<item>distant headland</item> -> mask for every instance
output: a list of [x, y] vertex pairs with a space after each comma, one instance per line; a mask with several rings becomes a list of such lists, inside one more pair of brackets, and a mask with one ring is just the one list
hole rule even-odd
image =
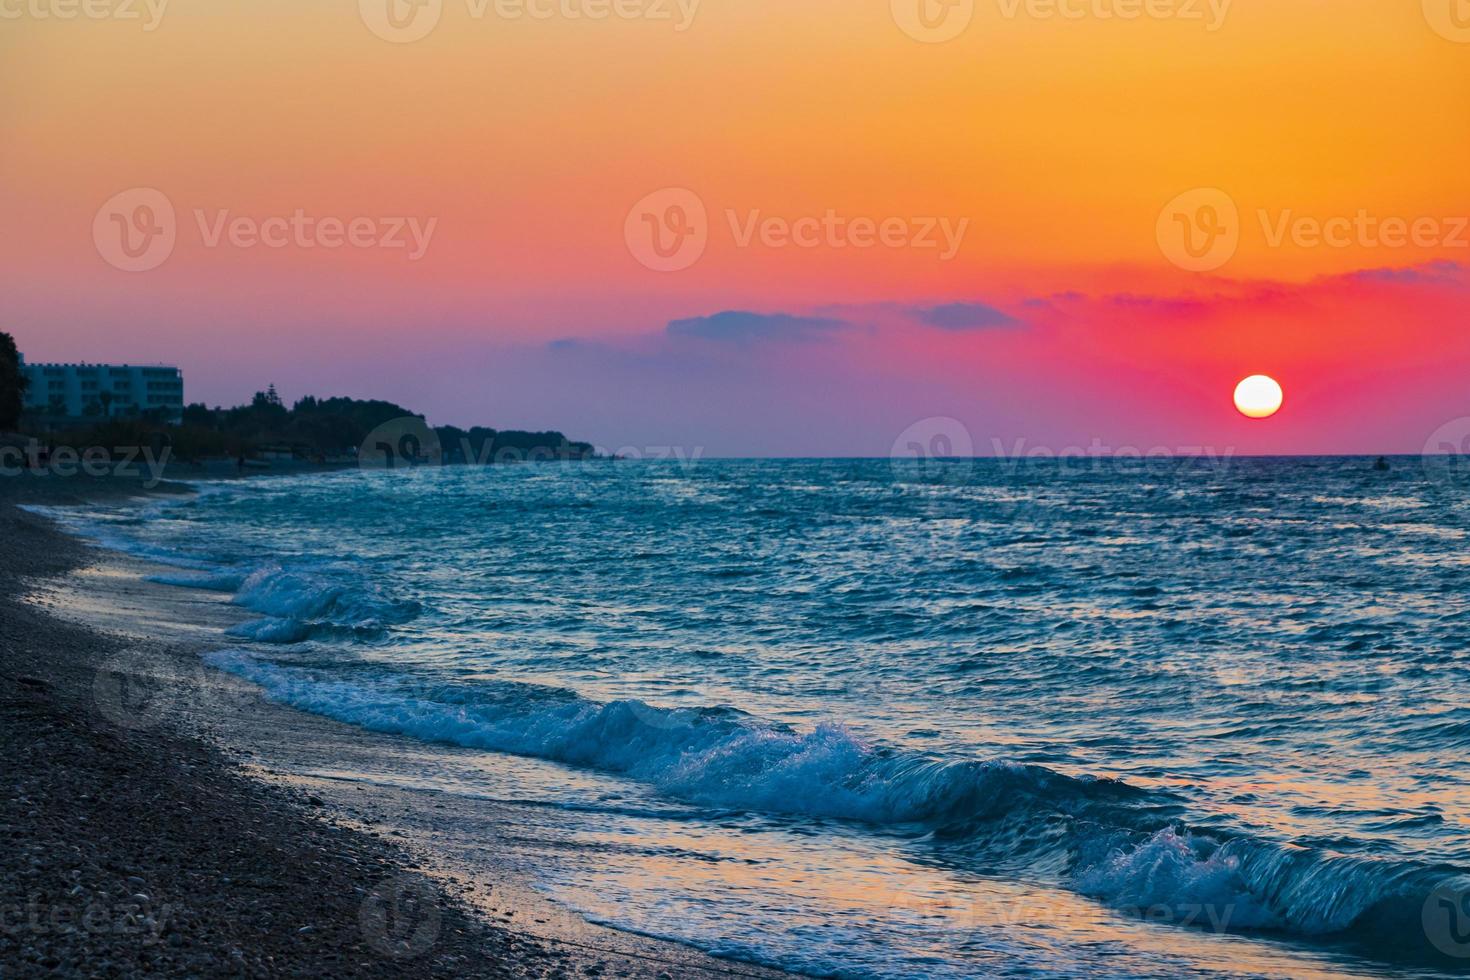
[[[147, 397], [134, 391], [137, 380], [103, 365], [26, 365], [9, 336], [0, 332], [0, 433], [11, 432], [52, 446], [167, 447], [172, 458], [184, 463], [226, 459], [241, 466], [291, 462], [326, 465], [353, 465], [386, 451], [401, 462], [482, 463], [596, 459], [592, 444], [571, 440], [559, 431], [530, 432], [486, 427], [430, 426], [422, 414], [389, 401], [307, 396], [287, 407], [272, 384], [246, 404], [230, 408], [183, 402], [183, 374], [173, 367], [164, 382], [146, 378]], [[36, 391], [39, 384], [54, 390]]]

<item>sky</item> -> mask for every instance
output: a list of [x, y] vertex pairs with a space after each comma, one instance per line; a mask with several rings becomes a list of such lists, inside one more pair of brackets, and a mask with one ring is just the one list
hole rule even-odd
[[[1470, 411], [1470, 7], [1465, 0], [346, 0], [0, 0], [0, 258], [0, 321], [30, 361], [166, 362], [183, 368], [187, 400], [234, 405], [273, 382], [288, 401], [307, 394], [389, 398], [443, 423], [557, 430], [627, 454], [880, 456], [939, 436], [987, 456], [1020, 452], [1416, 453]], [[1280, 380], [1287, 404], [1269, 421], [1246, 421], [1230, 404], [1235, 382], [1259, 372]]]

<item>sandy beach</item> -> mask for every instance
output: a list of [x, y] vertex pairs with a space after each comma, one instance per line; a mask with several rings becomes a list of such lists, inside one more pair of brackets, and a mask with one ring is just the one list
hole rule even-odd
[[[242, 616], [221, 597], [144, 582], [158, 567], [92, 548], [15, 505], [75, 503], [141, 495], [135, 481], [22, 479], [0, 480], [0, 738], [7, 762], [0, 779], [0, 894], [0, 962], [8, 976], [490, 976], [497, 977], [782, 975], [746, 964], [717, 960], [681, 946], [592, 925], [541, 898], [518, 870], [541, 847], [559, 846], [555, 821], [516, 807], [372, 780], [374, 771], [400, 770], [421, 747], [268, 703], [246, 682], [204, 667], [198, 656], [218, 630]], [[152, 493], [183, 493], [188, 488], [166, 483]]]

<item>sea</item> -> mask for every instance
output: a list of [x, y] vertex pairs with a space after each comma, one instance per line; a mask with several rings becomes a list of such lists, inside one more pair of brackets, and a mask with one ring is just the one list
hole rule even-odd
[[154, 578], [171, 586], [222, 592], [252, 616], [220, 637], [207, 663], [253, 682], [271, 700], [444, 752], [473, 747], [505, 761], [482, 772], [424, 764], [403, 779], [470, 798], [517, 802], [556, 815], [568, 848], [537, 863], [534, 887], [592, 921], [697, 947], [725, 958], [827, 977], [1439, 976], [1470, 971], [1470, 472], [1420, 459], [1309, 458], [593, 461], [361, 471], [203, 484], [185, 498], [51, 512], [100, 544], [168, 565]]

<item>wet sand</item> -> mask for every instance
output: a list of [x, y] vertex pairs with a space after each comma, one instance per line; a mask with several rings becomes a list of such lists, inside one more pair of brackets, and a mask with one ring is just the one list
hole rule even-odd
[[[536, 844], [557, 847], [557, 826], [527, 808], [372, 780], [370, 773], [409, 768], [421, 747], [409, 740], [374, 734], [267, 702], [246, 682], [203, 666], [198, 654], [243, 613], [216, 594], [147, 583], [158, 567], [90, 548], [14, 503], [63, 504], [140, 495], [135, 481], [16, 478], [0, 481], [0, 742], [7, 763], [0, 772], [0, 853], [0, 976], [246, 975], [570, 977], [782, 976], [755, 966], [718, 960], [682, 946], [594, 926], [539, 896], [523, 870]], [[188, 492], [167, 483], [153, 492]]]

